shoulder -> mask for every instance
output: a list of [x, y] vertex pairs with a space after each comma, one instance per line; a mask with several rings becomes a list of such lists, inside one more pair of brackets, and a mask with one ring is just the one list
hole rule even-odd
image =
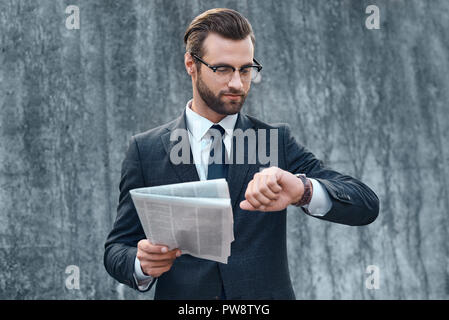
[[165, 133], [169, 133], [171, 128], [175, 126], [177, 119], [176, 119], [164, 124], [148, 130], [136, 134], [131, 137], [130, 142], [131, 145], [134, 145], [134, 149], [139, 153], [141, 157], [149, 161], [152, 160], [156, 160], [162, 158], [164, 154], [164, 146], [161, 138]]
[[169, 122], [143, 132], [138, 133], [133, 136], [136, 140], [144, 140], [149, 139], [160, 136], [164, 133], [168, 131], [173, 125], [175, 123], [176, 119], [174, 119]]
[[245, 114], [245, 115], [252, 124], [255, 129], [268, 129], [266, 130], [273, 129], [278, 129], [279, 131], [279, 135], [282, 136], [286, 133], [289, 134], [290, 130], [290, 125], [287, 123], [280, 122], [276, 123], [271, 123], [265, 122], [255, 117]]

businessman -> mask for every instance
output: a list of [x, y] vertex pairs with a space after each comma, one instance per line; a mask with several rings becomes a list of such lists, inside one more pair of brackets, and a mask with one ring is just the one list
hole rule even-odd
[[[238, 12], [228, 9], [211, 9], [192, 20], [184, 35], [186, 50], [184, 57], [186, 72], [191, 76], [193, 95], [178, 118], [168, 123], [132, 137], [122, 166], [119, 201], [116, 220], [105, 244], [104, 264], [108, 273], [118, 281], [144, 293], [156, 284], [155, 299], [295, 299], [289, 273], [286, 244], [286, 209], [290, 204], [301, 208], [300, 212], [312, 217], [337, 223], [356, 226], [367, 225], [375, 220], [379, 211], [379, 201], [374, 192], [362, 182], [328, 168], [307, 149], [296, 141], [287, 124], [268, 124], [241, 112], [252, 82], [260, 76], [262, 66], [254, 56], [255, 38], [250, 23]], [[147, 240], [129, 193], [130, 189], [167, 184], [211, 179], [225, 178], [228, 183], [233, 211], [235, 240], [231, 244], [231, 254], [226, 264], [198, 258], [183, 253], [181, 248], [172, 248]], [[190, 153], [187, 162], [174, 163], [172, 151], [179, 141], [173, 138], [173, 133], [180, 130], [185, 130]], [[276, 151], [275, 165], [250, 160], [254, 152], [248, 151], [250, 146]], [[235, 135], [236, 131], [256, 133], [243, 149], [236, 142]], [[275, 140], [263, 139], [257, 134], [263, 130], [276, 131]], [[240, 154], [243, 161], [236, 160]]]

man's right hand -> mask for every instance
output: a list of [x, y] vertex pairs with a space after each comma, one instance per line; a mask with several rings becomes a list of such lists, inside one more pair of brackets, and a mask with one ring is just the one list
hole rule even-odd
[[140, 262], [141, 268], [144, 274], [157, 278], [158, 277], [170, 269], [175, 259], [181, 255], [181, 250], [177, 249], [177, 248], [170, 251], [169, 252], [167, 246], [161, 245], [153, 245], [148, 239], [143, 239], [138, 242], [137, 247], [137, 257]]

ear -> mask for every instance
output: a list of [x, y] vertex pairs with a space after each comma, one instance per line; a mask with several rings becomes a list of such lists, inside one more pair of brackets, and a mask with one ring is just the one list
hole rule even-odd
[[186, 52], [184, 56], [184, 60], [187, 73], [192, 76], [196, 71], [196, 66], [193, 57], [189, 54], [191, 53]]

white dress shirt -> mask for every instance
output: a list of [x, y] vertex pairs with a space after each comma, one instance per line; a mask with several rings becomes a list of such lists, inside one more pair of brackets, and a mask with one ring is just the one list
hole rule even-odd
[[[214, 123], [198, 114], [191, 109], [192, 99], [186, 104], [186, 122], [193, 159], [198, 173], [200, 181], [207, 180], [209, 155], [212, 142], [211, 136], [209, 130]], [[313, 186], [313, 192], [310, 204], [303, 206], [308, 209], [310, 214], [316, 216], [324, 216], [330, 210], [332, 203], [327, 192], [316, 179], [309, 178]], [[230, 159], [233, 130], [237, 120], [238, 114], [225, 116], [219, 123], [225, 130], [224, 139], [224, 143], [228, 157]], [[152, 277], [144, 275], [141, 269], [139, 261], [136, 256], [135, 263], [135, 268], [134, 277], [140, 290], [146, 290], [152, 281]]]

